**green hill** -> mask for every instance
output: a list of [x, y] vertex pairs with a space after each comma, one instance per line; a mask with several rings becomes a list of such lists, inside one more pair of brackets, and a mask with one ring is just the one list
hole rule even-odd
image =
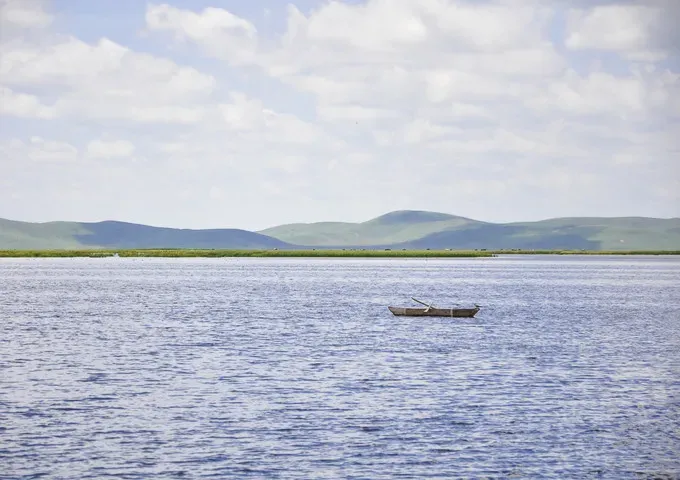
[[663, 219], [644, 217], [577, 217], [575, 218], [557, 218], [537, 222], [515, 223], [507, 225], [524, 227], [526, 234], [535, 235], [545, 235], [554, 234], [578, 236], [598, 243], [598, 249], [605, 250], [677, 250], [680, 246], [680, 218]]
[[484, 225], [484, 223], [466, 218], [441, 213], [418, 211], [395, 211], [362, 223], [323, 222], [306, 224], [302, 223], [284, 225], [266, 229], [258, 232], [297, 245], [326, 247], [341, 246], [379, 246], [397, 244], [422, 238], [430, 234], [452, 229], [463, 228], [468, 228], [475, 225]]
[[193, 230], [156, 227], [122, 222], [110, 221], [91, 223], [63, 222], [31, 223], [0, 219], [0, 249], [65, 249], [88, 248], [187, 248], [254, 249], [283, 248], [292, 247], [285, 242], [257, 233], [236, 229]]
[[397, 211], [360, 223], [321, 223], [284, 225], [267, 229], [259, 232], [293, 244], [317, 247], [362, 247], [375, 246], [401, 248], [462, 249], [577, 249], [600, 250], [680, 250], [680, 219], [662, 219], [639, 217], [598, 218], [594, 217], [574, 218], [559, 218], [533, 222], [519, 222], [504, 224], [489, 223], [441, 213], [417, 211]]
[[680, 250], [680, 218], [662, 219], [642, 217], [600, 218], [558, 218], [534, 222], [520, 222], [497, 224], [442, 213], [419, 211], [395, 211], [362, 223], [327, 222], [284, 225], [257, 232], [234, 229], [216, 229], [198, 230], [165, 228], [113, 221], [90, 223], [64, 222], [30, 223], [0, 219], [0, 249], [85, 249], [89, 248], [130, 249], [153, 248], [231, 249], [290, 249], [302, 247], [329, 248], [480, 249], [651, 250]]
[[84, 245], [77, 240], [77, 235], [85, 235], [89, 232], [80, 223], [70, 222], [60, 222], [32, 223], [0, 219], [0, 248], [5, 249], [63, 249], [78, 248]]

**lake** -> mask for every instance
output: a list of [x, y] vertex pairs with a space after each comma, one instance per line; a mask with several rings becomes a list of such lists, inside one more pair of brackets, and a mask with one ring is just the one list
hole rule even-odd
[[[182, 478], [362, 478], [553, 478], [680, 479], [680, 257], [502, 256], [472, 259], [301, 259], [273, 258], [177, 259], [5, 259], [0, 261], [0, 479], [36, 478], [121, 479]], [[412, 305], [411, 296], [443, 306], [483, 306], [474, 319], [394, 317], [387, 305]]]

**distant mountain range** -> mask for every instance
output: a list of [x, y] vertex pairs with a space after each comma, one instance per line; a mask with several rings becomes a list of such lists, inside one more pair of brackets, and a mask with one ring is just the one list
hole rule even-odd
[[177, 248], [290, 249], [307, 247], [326, 248], [495, 249], [680, 250], [680, 218], [664, 219], [641, 217], [596, 218], [558, 218], [540, 221], [497, 224], [442, 213], [422, 211], [395, 211], [362, 223], [332, 222], [281, 225], [256, 232], [237, 229], [217, 229], [199, 230], [164, 228], [114, 221], [91, 223], [63, 222], [31, 223], [0, 219], [0, 249], [147, 248]]
[[258, 232], [289, 243], [322, 247], [341, 246], [390, 246], [395, 248], [468, 249], [484, 248], [491, 249], [577, 249], [600, 250], [674, 250], [680, 248], [680, 218], [664, 219], [641, 217], [598, 218], [591, 217], [575, 218], [558, 218], [540, 221], [496, 224], [448, 214], [420, 211], [395, 211], [362, 223], [323, 222], [319, 223], [282, 225]]
[[146, 248], [194, 248], [201, 249], [220, 248], [253, 249], [290, 248], [294, 247], [285, 242], [272, 237], [249, 231], [236, 229], [215, 229], [197, 230], [164, 228], [114, 221], [91, 223], [63, 222], [31, 223], [0, 219], [0, 249], [56, 249], [101, 248], [139, 249]]

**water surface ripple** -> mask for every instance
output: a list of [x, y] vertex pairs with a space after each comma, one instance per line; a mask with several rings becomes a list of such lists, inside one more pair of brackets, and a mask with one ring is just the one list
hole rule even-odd
[[[307, 478], [558, 478], [677, 479], [680, 475], [680, 258], [648, 257], [534, 257], [477, 259], [13, 259], [0, 261], [0, 479]], [[386, 305], [410, 304], [411, 295], [443, 305], [484, 305], [476, 319], [401, 318], [390, 315]]]

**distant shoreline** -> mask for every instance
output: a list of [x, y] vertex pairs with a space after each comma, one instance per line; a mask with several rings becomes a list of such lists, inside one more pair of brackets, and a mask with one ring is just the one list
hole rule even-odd
[[234, 249], [88, 249], [60, 250], [52, 249], [50, 250], [0, 250], [0, 258], [72, 258], [76, 257], [95, 258], [120, 257], [195, 258], [254, 257], [289, 257], [308, 258], [319, 257], [352, 258], [487, 258], [502, 255], [640, 255], [648, 256], [671, 255], [680, 255], [680, 250], [608, 251], [560, 250], [422, 250], [332, 249], [285, 249], [281, 250], [271, 249], [266, 250]]

